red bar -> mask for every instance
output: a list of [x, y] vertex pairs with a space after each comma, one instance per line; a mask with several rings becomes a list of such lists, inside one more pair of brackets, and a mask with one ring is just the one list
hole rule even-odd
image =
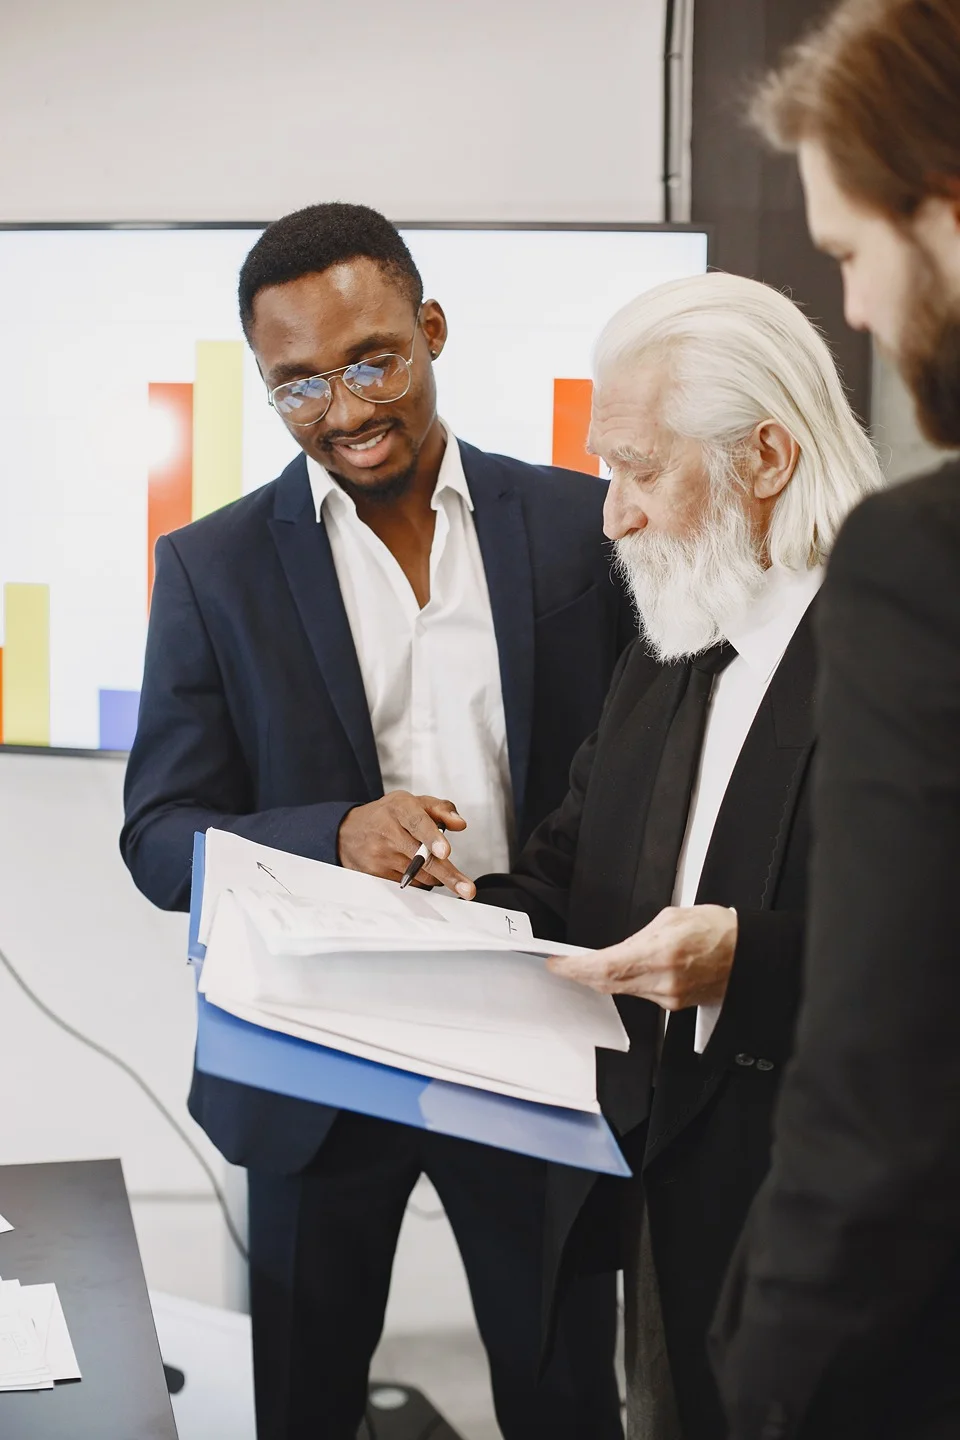
[[190, 523], [192, 516], [193, 385], [188, 383], [151, 383], [149, 387], [148, 411], [149, 415], [150, 457], [148, 473], [147, 598], [148, 611], [154, 582], [154, 550], [158, 537]]
[[600, 476], [600, 458], [589, 455], [585, 449], [589, 429], [592, 398], [592, 381], [585, 379], [554, 379], [553, 444], [553, 465]]

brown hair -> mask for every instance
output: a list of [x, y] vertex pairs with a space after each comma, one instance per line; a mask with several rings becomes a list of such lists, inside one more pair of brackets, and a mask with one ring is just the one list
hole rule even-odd
[[896, 219], [909, 219], [928, 196], [960, 196], [960, 0], [846, 0], [788, 53], [781, 67], [767, 78], [752, 103], [754, 124], [780, 149], [793, 150], [805, 139], [816, 140], [825, 148], [839, 183], [849, 194]]

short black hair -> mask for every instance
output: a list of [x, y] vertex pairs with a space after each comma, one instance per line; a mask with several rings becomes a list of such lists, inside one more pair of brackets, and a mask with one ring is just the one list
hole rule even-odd
[[264, 288], [287, 283], [357, 258], [367, 258], [377, 263], [409, 298], [415, 310], [419, 310], [423, 296], [423, 282], [410, 252], [395, 226], [378, 212], [367, 206], [333, 202], [314, 205], [291, 213], [270, 224], [248, 254], [240, 271], [238, 293], [240, 316], [245, 335], [250, 338], [255, 297]]

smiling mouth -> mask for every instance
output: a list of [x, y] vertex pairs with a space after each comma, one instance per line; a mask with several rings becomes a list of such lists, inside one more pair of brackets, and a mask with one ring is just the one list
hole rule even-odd
[[332, 448], [339, 450], [357, 453], [362, 453], [373, 448], [379, 443], [393, 430], [394, 426], [389, 423], [381, 423], [377, 427], [366, 430], [352, 437], [348, 436], [327, 437], [325, 443]]
[[394, 436], [395, 424], [381, 424], [375, 429], [362, 432], [353, 437], [341, 437], [326, 440], [326, 445], [351, 466], [358, 469], [375, 469], [388, 460], [394, 447]]
[[377, 434], [366, 440], [355, 442], [338, 442], [338, 447], [360, 452], [373, 448], [383, 437], [385, 431]]

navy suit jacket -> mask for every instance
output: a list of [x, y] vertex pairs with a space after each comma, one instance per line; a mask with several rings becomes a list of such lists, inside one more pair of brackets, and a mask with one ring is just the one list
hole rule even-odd
[[[359, 664], [325, 528], [317, 523], [305, 459], [301, 454], [273, 483], [159, 541], [139, 721], [126, 778], [122, 854], [140, 890], [162, 909], [188, 909], [193, 834], [213, 826], [301, 855], [336, 864], [338, 828], [347, 810], [384, 794]], [[603, 482], [581, 475], [483, 453], [460, 442], [487, 581], [498, 648], [518, 846], [564, 798], [570, 762], [580, 742], [595, 728], [618, 655], [636, 632], [630, 606], [610, 571], [610, 553], [602, 534]], [[197, 1073], [191, 1090], [190, 1111], [229, 1161], [288, 1174], [308, 1164], [328, 1131], [336, 1111]]]

